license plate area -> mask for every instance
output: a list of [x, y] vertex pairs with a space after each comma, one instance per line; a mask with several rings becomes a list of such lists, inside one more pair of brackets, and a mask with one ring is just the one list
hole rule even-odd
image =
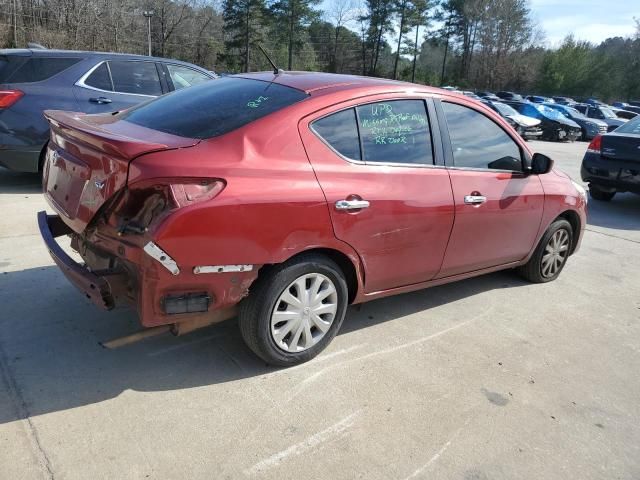
[[60, 207], [64, 214], [70, 218], [76, 218], [77, 216], [81, 198], [87, 181], [90, 177], [91, 170], [88, 165], [64, 151], [52, 149], [48, 149], [47, 160], [49, 164], [49, 171], [47, 181], [47, 192], [51, 199]]

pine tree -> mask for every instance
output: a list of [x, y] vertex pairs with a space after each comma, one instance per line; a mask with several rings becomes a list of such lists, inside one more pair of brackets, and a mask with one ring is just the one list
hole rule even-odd
[[223, 11], [225, 42], [225, 54], [222, 59], [226, 64], [240, 69], [244, 72], [249, 72], [251, 64], [251, 51], [253, 44], [261, 42], [265, 11], [266, 9], [264, 0], [224, 0]]
[[277, 37], [279, 37], [286, 41], [287, 46], [288, 62], [287, 70], [292, 70], [293, 58], [294, 50], [300, 49], [303, 43], [301, 33], [305, 32], [307, 26], [313, 21], [319, 18], [320, 12], [314, 8], [322, 0], [276, 0], [270, 7], [270, 11], [273, 17], [275, 33]]

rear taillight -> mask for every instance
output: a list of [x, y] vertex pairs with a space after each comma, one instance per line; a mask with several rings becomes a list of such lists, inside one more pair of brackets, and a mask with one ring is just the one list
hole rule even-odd
[[177, 206], [182, 207], [209, 200], [217, 196], [224, 188], [226, 184], [221, 180], [205, 179], [193, 180], [182, 183], [171, 183], [170, 186], [173, 199]]
[[602, 136], [599, 134], [592, 139], [587, 149], [587, 152], [600, 154], [601, 152], [601, 148]]
[[21, 98], [25, 95], [21, 90], [0, 90], [0, 109], [7, 108], [11, 107], [14, 104]]

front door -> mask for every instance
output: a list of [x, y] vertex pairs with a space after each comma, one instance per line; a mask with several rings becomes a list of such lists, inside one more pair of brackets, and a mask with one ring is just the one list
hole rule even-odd
[[539, 176], [523, 173], [523, 150], [513, 138], [500, 126], [483, 113], [469, 106], [451, 102], [440, 102], [441, 108], [446, 124], [441, 127], [443, 131], [448, 131], [449, 135], [443, 135], [455, 204], [455, 222], [439, 278], [506, 264], [524, 259], [534, 246], [542, 217], [544, 204], [544, 194]]
[[365, 270], [365, 294], [429, 280], [439, 272], [453, 222], [453, 202], [448, 170], [437, 165], [433, 158], [442, 156], [441, 145], [432, 143], [432, 130], [425, 100], [421, 99], [389, 100], [343, 104], [306, 118], [300, 124], [300, 132], [309, 158], [326, 197], [336, 237], [352, 246], [360, 256]]

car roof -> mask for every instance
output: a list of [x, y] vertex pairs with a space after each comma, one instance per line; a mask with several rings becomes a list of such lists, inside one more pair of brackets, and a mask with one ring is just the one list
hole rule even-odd
[[115, 57], [124, 59], [135, 60], [160, 61], [188, 65], [194, 65], [187, 62], [159, 57], [153, 57], [142, 55], [124, 53], [104, 52], [54, 49], [0, 49], [0, 55], [4, 56], [9, 55], [29, 56], [40, 57], [76, 57], [80, 55], [88, 57], [101, 58], [111, 58]]
[[271, 82], [303, 91], [308, 94], [315, 95], [330, 91], [332, 92], [362, 88], [384, 88], [396, 90], [405, 90], [409, 89], [422, 92], [433, 93], [450, 94], [445, 90], [412, 83], [380, 78], [318, 72], [311, 72], [289, 71], [276, 74], [271, 71], [232, 75], [233, 77], [259, 80]]

